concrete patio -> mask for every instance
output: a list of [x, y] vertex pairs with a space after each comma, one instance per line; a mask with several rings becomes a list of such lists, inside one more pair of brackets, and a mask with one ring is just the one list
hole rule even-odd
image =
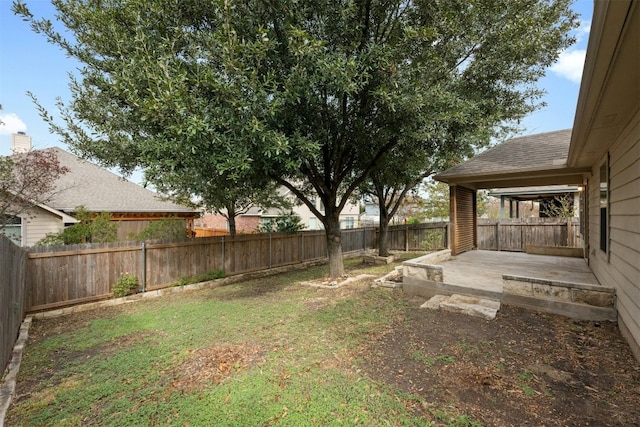
[[403, 266], [403, 290], [410, 295], [415, 295], [430, 298], [436, 295], [448, 295], [459, 294], [493, 299], [501, 302], [586, 320], [615, 320], [615, 289], [601, 287], [584, 259], [578, 258], [527, 254], [526, 253], [473, 250], [451, 257], [449, 251], [442, 251], [405, 262]]

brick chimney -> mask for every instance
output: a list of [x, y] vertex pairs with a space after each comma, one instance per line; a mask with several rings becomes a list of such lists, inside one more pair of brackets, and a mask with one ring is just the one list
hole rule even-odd
[[30, 151], [32, 147], [32, 141], [31, 137], [24, 132], [19, 132], [16, 134], [12, 134], [12, 154], [24, 153]]

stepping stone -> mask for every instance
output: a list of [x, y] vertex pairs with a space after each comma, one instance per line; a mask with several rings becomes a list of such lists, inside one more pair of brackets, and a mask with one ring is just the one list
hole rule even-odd
[[500, 307], [500, 302], [493, 300], [469, 296], [455, 294], [450, 296], [442, 295], [436, 295], [422, 305], [421, 308], [438, 309], [451, 312], [465, 314], [490, 320], [494, 319]]

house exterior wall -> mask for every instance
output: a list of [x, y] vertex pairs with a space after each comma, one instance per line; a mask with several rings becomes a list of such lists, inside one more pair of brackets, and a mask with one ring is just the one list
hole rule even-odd
[[134, 239], [135, 235], [139, 234], [141, 232], [149, 225], [150, 221], [148, 220], [133, 220], [131, 221], [118, 221], [117, 235], [117, 239], [123, 241], [130, 240]]
[[[229, 229], [227, 220], [223, 215], [205, 214], [203, 216], [195, 220], [194, 225], [196, 227], [202, 227], [211, 229], [228, 231]], [[236, 217], [236, 233], [255, 233], [258, 228], [260, 220], [260, 217], [255, 215], [241, 215]]]
[[600, 190], [600, 166], [606, 159], [606, 155], [601, 158], [599, 163], [593, 166], [592, 175], [589, 181], [589, 262], [592, 270], [602, 285], [616, 287], [617, 297], [617, 305], [620, 329], [627, 339], [637, 358], [640, 359], [640, 111], [618, 138], [607, 144], [603, 141], [603, 145], [608, 145], [609, 171], [608, 187], [609, 187], [607, 252], [601, 251]]
[[50, 233], [56, 233], [61, 231], [65, 227], [61, 219], [61, 218], [45, 210], [38, 207], [33, 207], [22, 215], [23, 220], [22, 225], [22, 246], [28, 247], [33, 245]]
[[[241, 215], [236, 218], [236, 229], [238, 233], [252, 233], [257, 231], [262, 220], [275, 217], [288, 212], [277, 209], [271, 209], [266, 212], [257, 215], [253, 214]], [[293, 213], [298, 215], [305, 230], [319, 230], [324, 228], [321, 221], [317, 218], [305, 204], [299, 204], [292, 207]], [[342, 229], [349, 228], [354, 228], [359, 226], [360, 206], [356, 203], [348, 203], [340, 214], [340, 223]], [[228, 230], [227, 219], [221, 215], [205, 214], [194, 222], [195, 227], [202, 227], [220, 230]], [[316, 208], [321, 212], [325, 212], [318, 198], [316, 201]]]
[[[346, 204], [339, 217], [341, 229], [342, 229], [359, 227], [358, 220], [360, 213], [359, 204], [350, 202]], [[306, 230], [319, 230], [324, 228], [322, 223], [311, 211], [305, 204], [292, 207], [293, 212], [301, 217], [304, 226]], [[316, 207], [320, 212], [324, 212], [324, 210], [319, 199], [316, 199]]]

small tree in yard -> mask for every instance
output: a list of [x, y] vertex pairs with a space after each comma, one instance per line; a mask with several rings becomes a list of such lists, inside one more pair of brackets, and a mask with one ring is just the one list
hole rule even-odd
[[46, 204], [56, 192], [56, 182], [59, 177], [68, 172], [68, 168], [60, 165], [55, 152], [46, 150], [35, 150], [28, 152], [0, 158], [0, 229], [2, 229], [11, 218], [23, 215], [33, 207], [39, 204]]
[[553, 198], [545, 200], [540, 203], [540, 217], [549, 217], [570, 218], [575, 216], [574, 198], [573, 194], [564, 194], [562, 195], [554, 196]]
[[148, 226], [138, 234], [131, 237], [137, 240], [173, 239], [188, 238], [188, 232], [185, 221], [186, 220], [173, 218], [164, 218], [150, 221]]
[[[463, 0], [432, 1], [323, 0], [308, 2], [285, 0], [275, 2], [183, 0], [178, 7], [167, 7], [164, 1], [139, 0], [100, 2], [54, 1], [58, 18], [74, 37], [66, 40], [47, 19], [36, 19], [21, 0], [12, 9], [83, 65], [70, 85], [72, 102], [60, 106], [64, 125], [55, 124], [42, 108], [41, 113], [65, 142], [87, 156], [129, 172], [136, 167], [155, 170], [149, 177], [157, 187], [166, 175], [187, 171], [191, 179], [214, 183], [222, 175], [224, 184], [238, 184], [247, 170], [266, 181], [287, 187], [321, 220], [325, 228], [331, 277], [344, 274], [339, 216], [345, 205], [391, 150], [402, 144], [409, 154], [432, 150], [434, 141], [442, 152], [459, 149], [446, 138], [429, 138], [439, 129], [480, 123], [483, 129], [503, 121], [517, 120], [536, 108], [540, 92], [534, 84], [573, 40], [566, 33], [577, 24], [577, 17], [569, 9], [570, 0], [497, 0], [473, 3]], [[326, 209], [321, 213], [312, 202], [319, 198]]]
[[425, 184], [424, 189], [426, 193], [424, 211], [426, 218], [446, 218], [450, 215], [449, 192], [449, 187], [446, 183], [430, 180]]

